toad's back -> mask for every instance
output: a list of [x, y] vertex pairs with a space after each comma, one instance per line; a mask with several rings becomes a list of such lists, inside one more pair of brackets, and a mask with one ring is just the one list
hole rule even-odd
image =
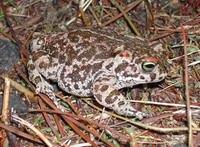
[[126, 35], [122, 35], [110, 28], [82, 28], [63, 33], [58, 33], [47, 35], [43, 35], [32, 41], [32, 55], [29, 60], [28, 65], [30, 80], [34, 82], [37, 88], [36, 92], [42, 92], [47, 94], [50, 98], [55, 100], [55, 96], [52, 92], [52, 88], [42, 76], [57, 82], [60, 88], [69, 93], [80, 96], [94, 96], [99, 103], [107, 107], [114, 109], [117, 113], [132, 116], [142, 117], [142, 113], [136, 111], [117, 90], [126, 87], [130, 87], [137, 84], [157, 82], [163, 80], [167, 74], [168, 65], [164, 57], [164, 52], [161, 44], [155, 43], [149, 43], [144, 39], [139, 37]]

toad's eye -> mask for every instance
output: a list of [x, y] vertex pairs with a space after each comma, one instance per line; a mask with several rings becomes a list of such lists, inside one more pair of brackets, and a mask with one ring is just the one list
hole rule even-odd
[[152, 61], [146, 61], [142, 63], [142, 69], [147, 72], [149, 72], [153, 71], [153, 70], [156, 66], [158, 64]]

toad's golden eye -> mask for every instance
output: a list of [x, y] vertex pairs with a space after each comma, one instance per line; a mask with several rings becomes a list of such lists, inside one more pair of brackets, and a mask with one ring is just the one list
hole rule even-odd
[[156, 66], [158, 64], [152, 61], [146, 61], [142, 63], [142, 69], [147, 72], [149, 72], [153, 71], [153, 70]]

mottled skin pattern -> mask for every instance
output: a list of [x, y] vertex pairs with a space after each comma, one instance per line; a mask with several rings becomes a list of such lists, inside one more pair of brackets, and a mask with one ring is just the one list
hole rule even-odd
[[30, 79], [36, 86], [36, 93], [42, 92], [49, 96], [53, 100], [56, 105], [58, 105], [52, 87], [45, 79], [49, 79], [57, 82], [59, 87], [65, 91], [74, 95], [85, 97], [94, 96], [99, 103], [104, 106], [114, 110], [117, 114], [128, 116], [134, 116], [140, 119], [142, 119], [145, 114], [134, 109], [131, 103], [127, 102], [125, 98], [118, 90], [125, 87], [131, 87], [138, 84], [158, 82], [162, 80], [166, 77], [168, 70], [168, 65], [165, 58], [166, 54], [164, 52], [161, 44], [153, 42], [154, 43], [149, 43], [144, 39], [139, 37], [119, 34], [111, 28], [81, 28], [63, 32], [46, 35], [42, 35], [32, 41], [31, 46], [32, 50], [32, 54], [29, 59], [28, 64], [29, 75]]

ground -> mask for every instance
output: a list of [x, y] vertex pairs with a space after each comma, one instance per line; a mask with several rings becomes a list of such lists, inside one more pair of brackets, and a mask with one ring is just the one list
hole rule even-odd
[[[3, 0], [1, 2], [0, 23], [0, 39], [11, 41], [17, 45], [20, 50], [21, 60], [20, 64], [16, 64], [6, 75], [16, 83], [18, 83], [23, 87], [19, 87], [12, 84], [10, 92], [15, 95], [17, 95], [26, 103], [29, 108], [29, 113], [8, 113], [2, 112], [2, 122], [0, 123], [1, 133], [1, 145], [5, 144], [23, 146], [27, 145], [38, 146], [55, 146], [80, 144], [89, 143], [93, 146], [194, 146], [198, 146], [200, 142], [199, 124], [200, 120], [199, 116], [200, 88], [200, 60], [199, 56], [200, 32], [199, 33], [200, 13], [199, 0], [181, 1], [161, 1], [155, 0], [150, 3], [146, 2], [127, 0], [128, 1], [116, 0], [89, 1], [87, 5], [81, 5], [80, 1], [72, 0], [9, 0], [2, 3]], [[55, 90], [57, 96], [62, 99], [61, 101], [62, 107], [68, 108], [65, 114], [55, 107], [51, 101], [44, 94], [34, 95], [34, 86], [30, 83], [26, 69], [26, 62], [29, 55], [29, 50], [28, 43], [32, 36], [42, 33], [61, 31], [78, 27], [87, 26], [98, 26], [104, 27], [108, 26], [117, 28], [128, 34], [140, 35], [148, 39], [149, 41], [158, 40], [165, 46], [169, 58], [170, 68], [170, 72], [165, 80], [160, 83], [136, 86], [132, 88], [120, 90], [131, 101], [135, 102], [135, 107], [147, 114], [146, 118], [142, 120], [138, 120], [117, 115], [110, 110], [102, 108], [93, 98], [79, 98], [68, 94], [59, 89]], [[4, 76], [0, 80], [1, 84], [0, 93], [5, 95]], [[41, 134], [33, 132], [37, 129]], [[183, 55], [188, 53], [187, 58]], [[192, 128], [193, 132], [187, 128]]]

